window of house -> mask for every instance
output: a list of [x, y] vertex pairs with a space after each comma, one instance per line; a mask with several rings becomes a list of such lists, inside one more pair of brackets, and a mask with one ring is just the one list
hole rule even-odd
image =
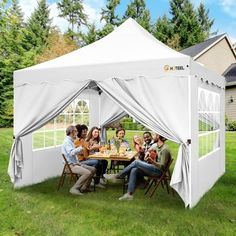
[[75, 99], [66, 109], [55, 118], [47, 123], [46, 125], [33, 133], [33, 150], [43, 149], [48, 148], [55, 147], [61, 145], [65, 137], [65, 132], [66, 128], [70, 125], [83, 124], [89, 126], [89, 100]]
[[220, 147], [220, 95], [214, 92], [209, 91], [201, 88], [199, 88], [198, 93], [198, 109], [199, 121], [198, 144], [198, 148], [199, 158], [204, 156]]

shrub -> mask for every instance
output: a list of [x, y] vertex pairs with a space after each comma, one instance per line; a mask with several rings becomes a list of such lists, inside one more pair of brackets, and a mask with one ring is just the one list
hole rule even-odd
[[142, 124], [137, 124], [137, 130], [138, 130], [142, 131], [144, 127]]
[[229, 131], [236, 131], [236, 121], [235, 120], [233, 121], [228, 120], [226, 127], [226, 130]]

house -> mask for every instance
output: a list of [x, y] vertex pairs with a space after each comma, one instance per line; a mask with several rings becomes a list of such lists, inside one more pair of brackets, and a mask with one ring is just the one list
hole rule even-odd
[[225, 105], [225, 111], [229, 119], [234, 120], [236, 120], [236, 63], [234, 63], [230, 65], [230, 66], [223, 74], [223, 75], [226, 79], [226, 88]]
[[181, 53], [191, 56], [194, 60], [205, 66], [207, 68], [221, 75], [225, 76], [226, 80], [225, 106], [225, 111], [229, 119], [236, 120], [236, 65], [236, 55], [235, 44], [233, 45], [226, 34], [222, 34], [211, 38], [203, 42], [182, 50]]

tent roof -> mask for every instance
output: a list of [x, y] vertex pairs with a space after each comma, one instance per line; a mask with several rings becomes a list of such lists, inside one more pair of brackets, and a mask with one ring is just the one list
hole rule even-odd
[[117, 28], [111, 33], [105, 37], [89, 45], [57, 58], [22, 70], [33, 70], [50, 68], [67, 67], [74, 67], [88, 65], [95, 65], [113, 63], [131, 62], [149, 60], [153, 60], [167, 58], [185, 58], [189, 57], [173, 50], [165, 45], [159, 41], [153, 36], [145, 30], [135, 21], [130, 18]]

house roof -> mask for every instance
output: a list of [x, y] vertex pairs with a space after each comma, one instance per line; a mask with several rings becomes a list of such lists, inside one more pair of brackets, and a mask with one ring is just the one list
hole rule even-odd
[[215, 45], [217, 43], [223, 39], [223, 38], [227, 38], [226, 39], [229, 44], [231, 49], [234, 54], [234, 55], [236, 59], [236, 54], [231, 43], [226, 34], [222, 34], [208, 39], [203, 42], [192, 46], [181, 51], [181, 53], [185, 54], [190, 56], [195, 60], [205, 52]]
[[234, 64], [231, 64], [223, 74], [223, 75], [226, 79], [226, 86], [229, 86], [236, 85], [236, 63], [232, 63]]

